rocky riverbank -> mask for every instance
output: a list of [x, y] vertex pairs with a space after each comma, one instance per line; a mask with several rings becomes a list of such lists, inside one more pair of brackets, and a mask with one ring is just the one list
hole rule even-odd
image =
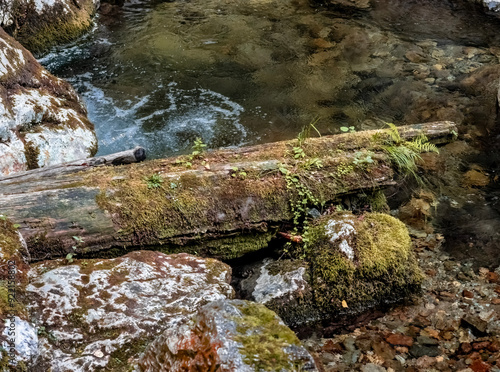
[[305, 343], [320, 365], [319, 369], [324, 372], [349, 371], [377, 372], [406, 371], [448, 371], [475, 372], [500, 371], [500, 267], [493, 272], [486, 268], [473, 269], [473, 261], [469, 260], [457, 261], [441, 250], [443, 239], [439, 234], [430, 234], [420, 233], [418, 238], [413, 239], [419, 263], [425, 274], [422, 289], [422, 296], [414, 298], [414, 302], [394, 308], [379, 318], [362, 325], [348, 326], [344, 330], [338, 329], [339, 334], [328, 338], [309, 338]]

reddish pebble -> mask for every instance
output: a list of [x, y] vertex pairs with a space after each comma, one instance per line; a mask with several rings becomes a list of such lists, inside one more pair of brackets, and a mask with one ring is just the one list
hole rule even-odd
[[491, 367], [491, 365], [480, 360], [476, 360], [468, 367], [471, 369], [475, 372], [486, 372], [490, 371]]
[[490, 272], [492, 271], [488, 272], [487, 276], [486, 276], [488, 281], [491, 283], [500, 283], [500, 275], [495, 272]]
[[453, 339], [454, 336], [452, 332], [448, 331], [441, 333], [441, 337], [445, 340], [449, 340]]
[[500, 304], [500, 299], [496, 298], [494, 299], [492, 299], [491, 303], [495, 305], [496, 305]]
[[468, 355], [468, 358], [472, 360], [481, 360], [481, 355], [476, 351], [472, 352], [472, 353]]
[[460, 350], [463, 352], [461, 353], [467, 354], [472, 351], [472, 347], [470, 343], [465, 342], [460, 345]]
[[395, 346], [394, 349], [399, 353], [403, 354], [407, 354], [409, 351], [410, 350], [406, 347], [402, 346]]
[[500, 286], [497, 286], [494, 291], [498, 294], [500, 294]]
[[391, 334], [385, 338], [387, 342], [393, 345], [396, 345], [410, 347], [413, 345], [414, 341], [412, 337], [397, 333], [398, 334]]
[[426, 274], [431, 277], [432, 277], [436, 276], [437, 272], [436, 270], [432, 269], [428, 269], [427, 271], [426, 269]]
[[464, 290], [462, 294], [463, 296], [464, 297], [469, 298], [473, 298], [474, 296], [473, 292], [472, 292], [468, 290]]
[[331, 353], [342, 353], [343, 351], [343, 349], [341, 345], [337, 343], [335, 343], [331, 340], [328, 340], [324, 345], [322, 348], [323, 351]]
[[484, 341], [480, 342], [476, 342], [472, 344], [472, 348], [477, 351], [487, 348], [491, 343], [488, 341]]
[[500, 351], [500, 343], [497, 341], [493, 341], [487, 348], [487, 350], [493, 353]]

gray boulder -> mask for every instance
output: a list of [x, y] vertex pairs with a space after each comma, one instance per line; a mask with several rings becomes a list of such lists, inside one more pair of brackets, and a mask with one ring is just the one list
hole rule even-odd
[[92, 123], [88, 120], [86, 110], [78, 95], [68, 83], [52, 75], [42, 67], [26, 49], [0, 29], [0, 176], [20, 171], [86, 158], [94, 155], [97, 150], [97, 142]]
[[79, 260], [69, 263], [65, 260], [50, 261], [33, 265], [33, 279], [26, 289], [31, 317], [37, 324], [39, 339], [38, 361], [31, 371], [77, 372], [92, 371], [100, 369], [119, 371], [127, 369], [130, 364], [134, 364], [145, 346], [166, 329], [175, 329], [186, 319], [195, 314], [199, 307], [209, 302], [232, 297], [234, 292], [229, 283], [231, 270], [229, 266], [213, 259], [204, 259], [185, 254], [170, 255], [149, 251], [136, 251], [119, 258], [99, 260]]
[[263, 305], [241, 300], [219, 300], [203, 306], [193, 319], [176, 328], [169, 328], [148, 347], [139, 363], [139, 371], [147, 372], [216, 371], [220, 372], [299, 371], [317, 371], [313, 358], [301, 344], [296, 335], [280, 320], [278, 316]]

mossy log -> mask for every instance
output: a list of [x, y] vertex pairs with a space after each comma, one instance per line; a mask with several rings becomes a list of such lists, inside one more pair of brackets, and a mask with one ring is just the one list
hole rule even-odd
[[[81, 254], [113, 249], [112, 254], [119, 254], [132, 247], [150, 247], [167, 252], [187, 252], [226, 259], [238, 257], [248, 252], [264, 248], [276, 234], [278, 228], [293, 219], [292, 205], [301, 199], [300, 190], [292, 184], [290, 176], [316, 199], [318, 204], [324, 206], [344, 195], [362, 190], [373, 190], [396, 183], [395, 171], [389, 157], [382, 149], [391, 136], [386, 129], [306, 139], [300, 146], [297, 140], [279, 142], [231, 150], [225, 149], [202, 154], [163, 159], [113, 167], [95, 167], [83, 170], [75, 169], [44, 177], [43, 169], [34, 173], [28, 172], [18, 177], [0, 178], [0, 212], [17, 224], [28, 246], [33, 261], [63, 256], [68, 253]], [[423, 134], [436, 144], [450, 142], [456, 134], [456, 126], [449, 121], [399, 127], [401, 138], [409, 140]], [[372, 162], [359, 162], [369, 155]]]

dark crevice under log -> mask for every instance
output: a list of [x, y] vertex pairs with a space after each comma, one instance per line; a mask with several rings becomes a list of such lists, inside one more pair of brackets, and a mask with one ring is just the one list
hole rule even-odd
[[[296, 189], [287, 185], [287, 180], [280, 168], [286, 168], [325, 205], [346, 194], [379, 189], [396, 183], [392, 163], [381, 147], [381, 141], [388, 137], [387, 131], [377, 130], [308, 139], [302, 146], [306, 157], [298, 160], [293, 158], [293, 147], [297, 147], [297, 141], [287, 141], [229, 150], [211, 151], [191, 161], [190, 169], [186, 157], [169, 158], [113, 167], [89, 166], [90, 161], [37, 170], [0, 179], [0, 212], [20, 226], [19, 231], [27, 241], [32, 260], [40, 260], [63, 256], [69, 252], [83, 254], [112, 249], [120, 251], [132, 247], [151, 247], [170, 252], [183, 251], [228, 259], [265, 247], [276, 234], [279, 227], [291, 220], [293, 215], [289, 204], [299, 197]], [[456, 126], [450, 121], [399, 127], [401, 138], [409, 140], [423, 133], [435, 144], [450, 142], [456, 133]], [[375, 163], [358, 166], [354, 162], [362, 151], [369, 151]], [[323, 167], [307, 166], [307, 160], [318, 158]]]

